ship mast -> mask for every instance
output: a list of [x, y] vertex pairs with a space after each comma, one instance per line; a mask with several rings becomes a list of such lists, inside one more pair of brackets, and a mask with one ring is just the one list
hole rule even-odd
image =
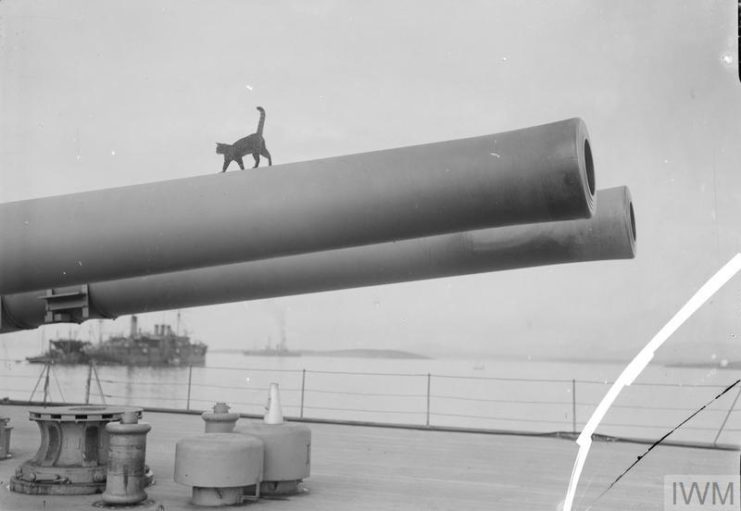
[[287, 350], [286, 327], [285, 322], [285, 317], [281, 314], [280, 330], [281, 328], [281, 339], [277, 347], [277, 351], [283, 352]]

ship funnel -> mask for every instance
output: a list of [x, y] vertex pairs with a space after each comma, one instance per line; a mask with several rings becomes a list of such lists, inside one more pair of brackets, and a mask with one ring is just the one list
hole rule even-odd
[[138, 319], [136, 315], [132, 315], [130, 321], [130, 337], [133, 337], [132, 338], [137, 336], [138, 328]]
[[271, 383], [270, 388], [268, 402], [266, 408], [266, 413], [263, 421], [267, 424], [283, 424], [283, 417], [280, 402], [278, 383]]

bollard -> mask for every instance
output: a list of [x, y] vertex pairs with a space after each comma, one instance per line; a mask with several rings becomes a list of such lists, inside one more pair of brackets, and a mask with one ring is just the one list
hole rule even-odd
[[11, 432], [13, 428], [7, 425], [10, 419], [4, 417], [0, 417], [0, 460], [5, 459], [11, 457], [10, 450], [10, 438]]
[[145, 500], [148, 496], [144, 491], [146, 472], [145, 465], [146, 435], [151, 429], [151, 425], [144, 423], [138, 424], [138, 415], [134, 412], [125, 412], [121, 418], [120, 422], [106, 424], [106, 430], [109, 435], [109, 446], [106, 488], [102, 496], [103, 503], [111, 505], [131, 505]]
[[229, 433], [233, 431], [236, 423], [240, 416], [238, 413], [229, 413], [230, 408], [226, 403], [218, 402], [213, 408], [213, 412], [203, 412], [201, 416], [205, 423], [205, 433]]

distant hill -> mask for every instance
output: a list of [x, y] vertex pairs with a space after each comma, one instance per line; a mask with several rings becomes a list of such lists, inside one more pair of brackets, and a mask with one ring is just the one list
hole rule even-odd
[[674, 367], [697, 368], [716, 368], [721, 369], [736, 370], [741, 369], [741, 362], [729, 362], [724, 360], [720, 362], [683, 362], [669, 363], [661, 364], [667, 367]]
[[[338, 350], [288, 350], [289, 355], [347, 358], [362, 358], [385, 359], [431, 359], [431, 357], [407, 351], [386, 349], [342, 349]], [[245, 354], [245, 350], [239, 349], [211, 349], [210, 353], [234, 353]], [[281, 356], [278, 354], [274, 354], [270, 353], [269, 356]], [[260, 354], [260, 350], [255, 350], [256, 354]]]
[[685, 343], [666, 346], [664, 350], [659, 351], [656, 356], [656, 362], [665, 366], [682, 367], [737, 368], [741, 365], [741, 346], [738, 341], [732, 340], [725, 341]]
[[340, 350], [304, 350], [300, 351], [301, 355], [306, 356], [319, 356], [334, 357], [357, 358], [392, 359], [429, 359], [430, 357], [410, 352], [398, 350], [380, 349], [344, 349]]

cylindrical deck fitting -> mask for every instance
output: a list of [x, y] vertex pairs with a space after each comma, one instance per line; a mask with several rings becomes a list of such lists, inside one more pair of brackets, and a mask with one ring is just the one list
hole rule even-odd
[[0, 230], [4, 237], [0, 249], [0, 293], [5, 294], [212, 266], [490, 227], [591, 217], [594, 209], [595, 182], [590, 145], [585, 123], [578, 118], [486, 136], [316, 160], [258, 169], [0, 204]]
[[12, 430], [12, 426], [8, 426], [9, 418], [4, 417], [0, 417], [0, 460], [8, 458], [11, 456], [10, 451], [10, 439]]
[[201, 416], [205, 423], [205, 433], [229, 433], [233, 431], [236, 423], [240, 416], [238, 413], [229, 413], [230, 407], [225, 403], [220, 402], [215, 404], [212, 412], [203, 412]]
[[[366, 286], [564, 263], [633, 258], [636, 250], [635, 219], [630, 194], [626, 186], [598, 191], [596, 213], [591, 219], [553, 222], [487, 229], [293, 256], [135, 278], [89, 284], [89, 317], [116, 317], [121, 315]], [[3, 315], [0, 319], [0, 333], [44, 324], [45, 309], [40, 291], [1, 296]]]
[[222, 487], [218, 488], [200, 487], [195, 486], [192, 488], [191, 503], [196, 506], [207, 507], [214, 507], [238, 505], [242, 503], [244, 494], [244, 487]]
[[264, 448], [262, 441], [257, 438], [233, 433], [208, 433], [198, 436], [185, 438], [178, 441], [176, 446], [174, 480], [178, 483], [192, 487], [192, 501], [193, 505], [210, 506], [234, 505], [241, 503], [244, 487], [259, 484], [262, 478]]
[[144, 423], [138, 423], [138, 414], [126, 411], [121, 418], [120, 422], [114, 422], [106, 424], [106, 430], [109, 435], [109, 452], [108, 456], [106, 488], [102, 496], [103, 502], [110, 505], [129, 505], [144, 501], [148, 497], [144, 490], [146, 478], [145, 458], [146, 454], [146, 435], [151, 429], [151, 425]]
[[260, 486], [260, 494], [265, 495], [276, 495], [294, 493], [298, 490], [298, 483], [310, 476], [311, 442], [311, 431], [307, 425], [287, 422], [279, 424], [269, 424], [259, 421], [248, 421], [235, 429], [235, 433], [258, 438], [264, 443], [264, 459], [263, 480]]

